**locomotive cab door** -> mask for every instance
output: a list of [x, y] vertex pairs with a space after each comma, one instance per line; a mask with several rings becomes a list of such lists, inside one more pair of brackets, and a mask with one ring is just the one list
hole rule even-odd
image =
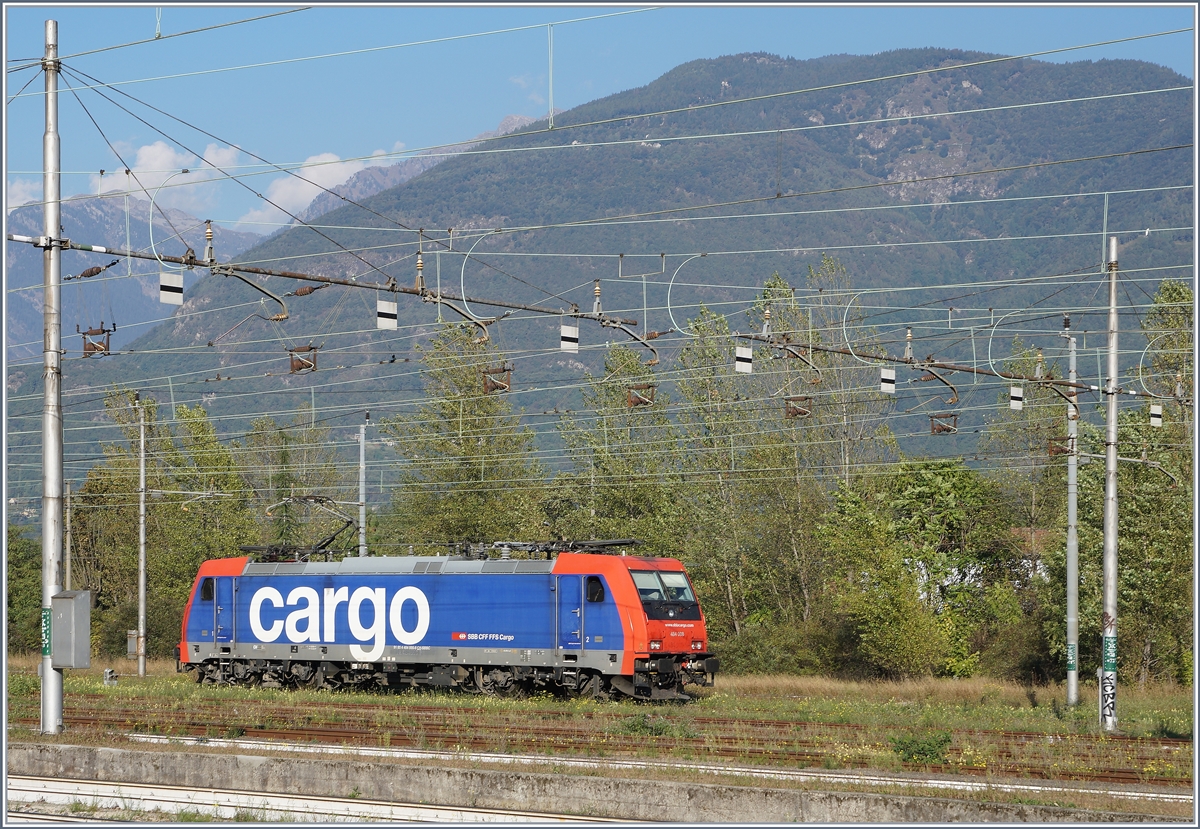
[[216, 642], [232, 642], [234, 634], [234, 579], [230, 577], [216, 577], [214, 634]]
[[557, 592], [557, 646], [561, 649], [581, 649], [583, 628], [582, 576], [574, 575], [558, 576]]

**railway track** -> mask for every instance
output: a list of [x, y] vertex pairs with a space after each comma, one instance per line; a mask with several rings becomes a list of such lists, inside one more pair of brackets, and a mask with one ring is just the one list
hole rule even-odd
[[940, 776], [922, 776], [818, 770], [777, 769], [749, 766], [717, 765], [688, 762], [606, 758], [602, 759], [537, 755], [428, 751], [360, 746], [340, 746], [247, 739], [225, 740], [190, 738], [183, 740], [153, 735], [129, 735], [130, 741], [159, 744], [200, 744], [222, 749], [310, 754], [331, 754], [358, 757], [385, 757], [408, 760], [511, 765], [547, 765], [594, 770], [623, 770], [642, 771], [654, 769], [685, 770], [716, 775], [729, 775], [770, 780], [879, 787], [911, 787], [921, 789], [966, 792], [999, 792], [1045, 796], [1086, 793], [1124, 799], [1186, 804], [1194, 801], [1194, 795], [1189, 792], [1154, 790], [1148, 787], [1113, 789], [1091, 786], [1064, 786], [1045, 783], [996, 780], [980, 781]]
[[[751, 720], [706, 716], [672, 716], [586, 711], [571, 713], [535, 709], [521, 716], [424, 705], [389, 707], [375, 703], [323, 703], [321, 708], [244, 703], [188, 704], [187, 710], [112, 707], [112, 697], [81, 694], [65, 717], [65, 725], [107, 731], [137, 731], [203, 737], [243, 737], [270, 740], [302, 740], [322, 743], [474, 751], [536, 752], [572, 755], [637, 756], [651, 743], [661, 753], [796, 767], [827, 764], [832, 757], [844, 768], [870, 768], [870, 760], [859, 756], [867, 750], [888, 753], [887, 733], [905, 733], [905, 729], [787, 720]], [[1170, 764], [1182, 771], [1192, 768], [1192, 741], [1183, 739], [1113, 737], [1089, 734], [1048, 734], [957, 729], [942, 763], [905, 763], [902, 768], [943, 774], [1025, 776], [1035, 779], [1190, 787], [1190, 776], [1155, 775], [1152, 770]], [[1103, 768], [1087, 768], [1086, 758], [1094, 758]], [[88, 701], [107, 703], [89, 711]], [[33, 722], [16, 716], [10, 722]]]
[[[420, 749], [427, 747], [450, 747], [456, 751], [482, 752], [495, 749], [501, 740], [505, 751], [551, 753], [555, 758], [582, 753], [600, 753], [609, 758], [638, 755], [646, 749], [646, 738], [632, 738], [616, 741], [590, 734], [587, 739], [571, 739], [558, 729], [529, 728], [519, 739], [506, 734], [503, 740], [486, 733], [464, 734], [456, 728], [426, 729], [420, 734], [400, 734], [357, 727], [266, 728], [214, 726], [210, 723], [174, 721], [163, 738], [188, 737], [217, 742], [217, 737], [242, 737], [253, 740], [342, 745]], [[1063, 780], [1127, 785], [1190, 786], [1190, 779], [1149, 775], [1137, 769], [1110, 769], [1098, 772], [1041, 768], [1038, 764], [1008, 762], [973, 768], [951, 763], [904, 764], [904, 768], [928, 773], [979, 776], [1008, 775], [1040, 780]], [[742, 763], [751, 762], [802, 768], [821, 764], [830, 752], [816, 748], [713, 745], [702, 738], [655, 745], [656, 750]], [[146, 724], [141, 716], [134, 722], [124, 717], [65, 715], [65, 725], [108, 731], [128, 732]], [[848, 759], [840, 764], [848, 768], [870, 768], [870, 763]]]

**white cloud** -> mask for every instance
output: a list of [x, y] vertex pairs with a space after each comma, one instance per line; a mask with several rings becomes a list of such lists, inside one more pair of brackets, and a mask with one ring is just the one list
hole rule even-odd
[[[217, 182], [225, 179], [214, 167], [223, 168], [236, 164], [240, 154], [239, 148], [209, 144], [204, 151], [202, 160], [190, 152], [177, 150], [161, 140], [133, 150], [132, 174], [127, 177], [123, 168], [90, 176], [90, 194], [118, 193], [128, 190], [144, 198], [155, 197], [155, 203], [197, 214], [218, 204]], [[190, 172], [180, 174], [185, 168]], [[159, 190], [164, 183], [169, 186]]]
[[5, 189], [6, 207], [6, 212], [10, 212], [15, 208], [23, 205], [31, 201], [37, 201], [41, 199], [42, 191], [41, 181], [35, 179], [9, 178]]
[[[267, 202], [243, 215], [239, 220], [240, 229], [261, 233], [269, 233], [275, 228], [271, 225], [286, 224], [292, 220], [287, 214], [299, 215], [323, 189], [331, 189], [346, 182], [350, 177], [369, 166], [382, 166], [377, 163], [371, 163], [373, 159], [387, 154], [382, 149], [372, 152], [372, 159], [361, 159], [343, 161], [334, 153], [324, 153], [307, 158], [301, 167], [294, 170], [297, 175], [279, 175], [269, 184], [266, 194]], [[397, 142], [398, 148], [403, 146], [402, 142]]]

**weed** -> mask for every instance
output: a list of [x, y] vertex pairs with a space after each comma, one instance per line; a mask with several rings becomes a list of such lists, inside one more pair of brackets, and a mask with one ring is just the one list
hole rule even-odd
[[40, 689], [40, 681], [38, 677], [33, 675], [21, 673], [10, 673], [7, 678], [7, 690], [9, 697], [31, 696], [38, 693]]
[[940, 731], [929, 733], [925, 735], [893, 736], [889, 738], [893, 751], [899, 755], [904, 762], [914, 762], [932, 764], [944, 763], [946, 751], [951, 741], [951, 736], [949, 732]]
[[1193, 728], [1189, 725], [1182, 725], [1166, 719], [1160, 719], [1151, 730], [1151, 735], [1157, 738], [1182, 739], [1192, 739], [1193, 733]]
[[348, 795], [348, 798], [352, 799], [356, 799], [361, 797], [361, 792], [359, 787], [355, 786]]
[[175, 815], [175, 822], [213, 822], [213, 816], [193, 809], [183, 809]]
[[78, 801], [72, 801], [67, 808], [70, 813], [88, 812], [89, 813], [95, 812], [99, 809], [98, 804], [94, 803], [89, 804]]
[[623, 720], [620, 724], [620, 730], [627, 734], [647, 736], [663, 736], [670, 732], [670, 726], [664, 719], [643, 714]]

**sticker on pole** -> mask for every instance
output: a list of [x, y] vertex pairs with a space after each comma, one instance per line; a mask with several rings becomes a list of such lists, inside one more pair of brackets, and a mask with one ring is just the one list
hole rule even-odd
[[739, 346], [735, 346], [735, 371], [739, 373], [753, 373], [753, 348], [749, 346]]
[[1015, 410], [1023, 410], [1024, 393], [1022, 386], [1010, 386], [1010, 409]]
[[1150, 404], [1149, 411], [1150, 425], [1153, 427], [1162, 427], [1162, 418], [1163, 420], [1162, 406], [1158, 404]]
[[562, 324], [560, 330], [560, 350], [572, 353], [578, 353], [579, 347], [579, 330], [578, 325], [574, 325]]
[[884, 367], [881, 368], [880, 383], [880, 391], [889, 394], [895, 394], [896, 380], [895, 369]]
[[160, 303], [176, 305], [182, 305], [184, 289], [182, 272], [173, 272], [165, 271], [160, 273]]
[[377, 302], [377, 329], [393, 330], [397, 330], [397, 302], [379, 299]]
[[42, 656], [52, 656], [51, 643], [51, 621], [52, 609], [43, 607], [41, 621]]

